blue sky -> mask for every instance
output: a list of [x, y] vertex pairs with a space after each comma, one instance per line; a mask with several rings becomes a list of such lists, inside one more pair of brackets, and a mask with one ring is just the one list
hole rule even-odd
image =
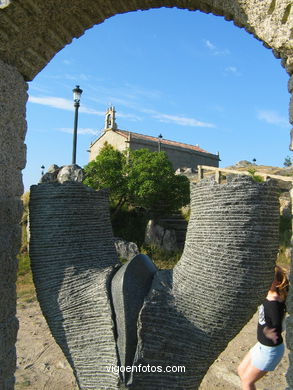
[[290, 127], [288, 119], [289, 94], [287, 90], [288, 77], [279, 60], [254, 37], [221, 17], [183, 10], [165, 9], [133, 12], [113, 17], [89, 30], [81, 38], [76, 39], [57, 54], [29, 85], [29, 100], [27, 108], [28, 131], [26, 139], [27, 149], [27, 165], [23, 173], [25, 190], [39, 181], [42, 164], [47, 168], [53, 164], [62, 165], [71, 164], [74, 111], [71, 90], [78, 84], [83, 90], [79, 115], [79, 129], [77, 145], [77, 163], [82, 166], [87, 164], [89, 155], [87, 151], [92, 140], [100, 134], [104, 124], [104, 114], [109, 104], [113, 104], [117, 112], [117, 122], [120, 129], [132, 131], [157, 137], [161, 133], [164, 138], [196, 145], [212, 153], [220, 153], [221, 167], [229, 166], [240, 160], [251, 160], [256, 157], [257, 164], [282, 166], [286, 156], [291, 154], [288, 148]]

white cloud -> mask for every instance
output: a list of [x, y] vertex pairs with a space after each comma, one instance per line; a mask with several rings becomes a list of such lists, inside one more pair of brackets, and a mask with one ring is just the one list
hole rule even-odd
[[193, 127], [203, 127], [214, 128], [215, 126], [214, 124], [206, 122], [198, 121], [197, 119], [185, 117], [184, 116], [172, 115], [158, 113], [152, 116], [155, 117], [153, 118], [159, 119], [160, 122], [172, 123], [176, 123], [177, 125]]
[[38, 104], [48, 106], [65, 110], [68, 110], [73, 111], [74, 107], [73, 106], [72, 101], [63, 98], [53, 97], [38, 97], [30, 95], [28, 100], [29, 102]]
[[211, 50], [215, 50], [216, 49], [215, 45], [210, 42], [209, 40], [206, 40], [204, 41], [207, 47]]
[[217, 127], [214, 124], [200, 121], [194, 118], [191, 118], [180, 115], [173, 115], [161, 113], [151, 109], [141, 108], [140, 111], [150, 115], [152, 118], [157, 119], [161, 122], [168, 123], [176, 123], [177, 125], [193, 127], [203, 127], [213, 128]]
[[105, 112], [103, 111], [98, 111], [88, 107], [86, 107], [82, 105], [81, 105], [79, 109], [80, 112], [83, 113], [97, 115], [104, 116], [105, 114]]
[[206, 47], [210, 50], [211, 54], [216, 56], [223, 55], [229, 55], [230, 53], [231, 52], [227, 49], [220, 49], [209, 40], [207, 39], [206, 39], [203, 41]]
[[92, 94], [91, 100], [101, 103], [106, 104], [115, 103], [131, 108], [135, 108], [137, 104], [141, 101], [150, 100], [157, 100], [162, 99], [162, 92], [158, 90], [154, 89], [148, 89], [135, 85], [124, 83], [125, 84], [119, 87], [111, 85], [94, 87], [90, 86]]
[[[172, 115], [158, 112], [154, 110], [150, 109], [142, 108], [135, 104], [133, 108], [140, 112], [150, 115], [153, 118], [166, 123], [174, 123], [181, 126], [198, 127], [203, 127], [212, 128], [216, 127], [214, 124], [200, 121], [194, 118], [191, 118], [180, 115]], [[73, 101], [72, 100], [56, 97], [49, 96], [45, 97], [38, 97], [29, 95], [29, 102], [36, 104], [39, 104], [63, 110], [74, 111]], [[134, 121], [141, 121], [144, 119], [138, 115], [130, 113], [124, 113], [118, 110], [117, 114], [117, 118], [125, 118]], [[106, 115], [104, 111], [98, 111], [88, 107], [81, 105], [79, 109], [81, 113], [98, 115], [102, 116]], [[93, 134], [88, 132], [87, 134]]]
[[260, 120], [270, 124], [282, 127], [286, 127], [286, 128], [290, 127], [289, 121], [287, 118], [283, 117], [277, 112], [273, 110], [258, 110], [257, 117]]
[[[60, 80], [65, 81], [63, 80], [68, 80], [73, 81], [77, 84], [79, 84], [80, 80], [84, 81], [88, 81], [92, 79], [93, 77], [89, 74], [82, 73], [76, 74], [65, 73], [64, 75], [63, 73], [61, 74], [47, 75], [46, 77], [47, 79]], [[70, 62], [69, 61], [65, 60], [64, 59], [63, 63], [67, 65], [68, 64], [69, 66]]]
[[77, 79], [78, 80], [87, 81], [91, 78], [90, 75], [87, 75], [83, 73], [81, 73], [77, 75], [66, 74], [58, 77], [60, 78], [70, 80], [74, 80], [78, 83]]
[[[77, 133], [80, 135], [97, 135], [97, 130], [90, 128], [78, 128]], [[71, 134], [73, 133], [73, 128], [58, 128], [55, 130]]]
[[139, 116], [134, 114], [124, 113], [120, 111], [118, 113], [117, 111], [116, 117], [119, 118], [125, 118], [132, 121], [137, 122], [137, 121], [141, 121], [143, 119]]
[[46, 94], [50, 92], [49, 91], [48, 88], [41, 87], [33, 83], [32, 83], [30, 84], [29, 85], [29, 91], [34, 91], [38, 93]]
[[225, 72], [228, 73], [233, 74], [237, 76], [239, 76], [242, 74], [238, 71], [237, 67], [233, 66], [229, 66], [225, 68]]
[[138, 95], [139, 96], [143, 98], [151, 99], [154, 100], [161, 99], [162, 97], [162, 93], [160, 90], [152, 89], [147, 89], [140, 86], [128, 83], [125, 83], [125, 88], [128, 94], [127, 96], [136, 99]]
[[[28, 100], [32, 103], [43, 105], [63, 110], [73, 111], [74, 109], [73, 102], [72, 100], [56, 97], [49, 96], [45, 97], [38, 97], [30, 95]], [[79, 111], [83, 113], [90, 114], [100, 115], [104, 115], [104, 112], [95, 110], [91, 108], [86, 107], [81, 104]]]

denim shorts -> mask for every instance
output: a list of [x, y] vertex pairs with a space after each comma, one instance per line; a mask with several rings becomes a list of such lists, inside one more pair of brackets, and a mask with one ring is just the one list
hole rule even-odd
[[265, 371], [273, 371], [279, 363], [283, 357], [285, 348], [283, 343], [279, 345], [271, 347], [272, 346], [266, 346], [258, 342], [250, 351], [251, 355], [252, 364], [260, 370]]

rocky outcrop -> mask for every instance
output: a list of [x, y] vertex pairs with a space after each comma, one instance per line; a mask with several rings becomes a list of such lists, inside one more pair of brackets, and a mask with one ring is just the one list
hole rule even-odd
[[290, 218], [292, 215], [292, 204], [290, 194], [289, 192], [285, 192], [281, 194], [280, 199], [280, 215], [285, 217]]
[[55, 165], [50, 166], [48, 170], [41, 178], [39, 182], [42, 183], [50, 183], [57, 182], [63, 184], [61, 183], [68, 182], [82, 182], [84, 177], [83, 170], [81, 167], [75, 164], [62, 166], [60, 167], [54, 164]]
[[145, 237], [144, 241], [146, 245], [153, 246], [170, 252], [178, 249], [176, 238], [176, 234], [174, 230], [164, 228], [164, 227], [157, 224], [154, 220], [150, 220], [146, 226]]
[[130, 260], [138, 254], [139, 254], [139, 250], [137, 244], [133, 242], [129, 242], [123, 239], [119, 238], [115, 238], [114, 241], [115, 246], [116, 250], [118, 256], [123, 259]]

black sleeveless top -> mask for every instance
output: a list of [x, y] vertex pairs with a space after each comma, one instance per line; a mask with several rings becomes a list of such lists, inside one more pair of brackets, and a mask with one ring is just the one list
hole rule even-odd
[[[283, 339], [281, 334], [282, 330], [282, 321], [285, 315], [286, 309], [285, 302], [274, 301], [270, 301], [266, 299], [263, 304], [259, 308], [259, 318], [257, 332], [257, 338], [260, 343], [267, 346], [276, 346], [283, 343]], [[264, 335], [263, 330], [266, 326], [270, 328], [275, 328], [278, 336], [277, 345], [272, 340], [268, 338]]]

